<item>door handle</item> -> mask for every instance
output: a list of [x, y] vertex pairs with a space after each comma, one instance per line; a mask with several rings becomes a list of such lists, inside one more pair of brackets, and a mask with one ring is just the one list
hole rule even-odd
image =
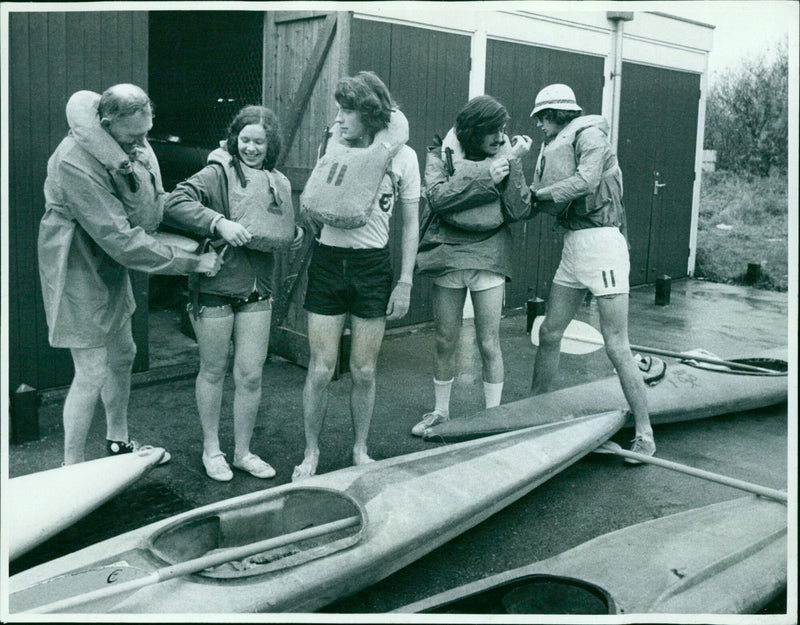
[[659, 189], [664, 187], [668, 185], [665, 183], [659, 183], [656, 179], [654, 182], [653, 195], [658, 195]]

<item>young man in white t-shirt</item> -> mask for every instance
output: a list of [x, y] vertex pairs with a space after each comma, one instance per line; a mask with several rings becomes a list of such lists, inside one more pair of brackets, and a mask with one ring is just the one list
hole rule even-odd
[[[353, 382], [350, 403], [354, 430], [353, 465], [361, 465], [372, 461], [367, 451], [367, 439], [374, 406], [376, 364], [387, 321], [402, 318], [408, 312], [418, 237], [418, 208], [420, 192], [420, 177], [417, 158], [413, 149], [404, 145], [391, 160], [390, 172], [384, 176], [367, 223], [359, 228], [345, 229], [323, 225], [318, 237], [308, 271], [308, 284], [304, 306], [307, 311], [310, 358], [303, 394], [303, 405], [306, 445], [303, 462], [294, 469], [292, 480], [310, 477], [316, 473], [319, 457], [319, 439], [327, 403], [327, 389], [335, 371], [340, 340], [348, 312], [351, 320], [351, 348], [349, 366]], [[376, 132], [386, 127], [395, 105], [388, 90], [381, 80], [372, 72], [360, 72], [354, 76], [342, 79], [337, 86], [335, 96], [339, 109], [336, 119], [342, 142], [350, 147], [365, 148], [371, 144]], [[390, 221], [393, 212], [398, 203], [402, 223], [401, 270], [398, 282], [392, 288], [393, 274], [388, 246]]]

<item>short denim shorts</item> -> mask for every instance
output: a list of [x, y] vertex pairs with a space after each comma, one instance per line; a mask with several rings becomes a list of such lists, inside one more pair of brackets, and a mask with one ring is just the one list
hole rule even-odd
[[[223, 318], [237, 314], [272, 310], [272, 297], [254, 292], [246, 299], [203, 293], [198, 293], [198, 316], [202, 318]], [[194, 307], [190, 301], [187, 305], [187, 311], [191, 315]]]

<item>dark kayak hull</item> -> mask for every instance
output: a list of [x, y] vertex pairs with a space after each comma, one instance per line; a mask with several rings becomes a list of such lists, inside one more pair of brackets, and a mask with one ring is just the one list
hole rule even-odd
[[[646, 388], [651, 423], [655, 425], [703, 418], [764, 407], [786, 401], [788, 389], [788, 375], [753, 375], [714, 370], [678, 363], [670, 363], [663, 380], [655, 386]], [[627, 410], [628, 406], [617, 377], [611, 376], [603, 379], [534, 396], [475, 413], [467, 417], [456, 418], [428, 429], [423, 435], [425, 439], [434, 442], [456, 442], [589, 414], [617, 409]], [[786, 348], [757, 353], [757, 359], [787, 360]], [[633, 419], [629, 417], [626, 426], [633, 426]]]
[[502, 573], [456, 588], [399, 608], [396, 612], [543, 614], [754, 614], [787, 588], [787, 507], [782, 503], [756, 497], [746, 497], [695, 509], [631, 526], [596, 538], [549, 559]]
[[621, 428], [625, 418], [620, 410], [579, 419], [441, 447], [334, 472], [205, 506], [116, 537], [13, 576], [9, 583], [10, 610], [16, 613], [113, 584], [140, 578], [157, 569], [219, 551], [354, 516], [360, 520], [355, 528], [319, 540], [260, 555], [256, 558], [145, 587], [135, 592], [69, 608], [70, 612], [192, 613], [281, 612], [309, 612], [356, 592], [385, 577], [470, 528], [517, 499], [596, 448]]

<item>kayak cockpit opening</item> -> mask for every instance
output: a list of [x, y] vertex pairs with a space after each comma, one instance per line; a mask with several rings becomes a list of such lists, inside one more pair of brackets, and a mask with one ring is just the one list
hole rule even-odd
[[[293, 566], [348, 548], [360, 540], [364, 524], [364, 515], [359, 505], [350, 497], [338, 491], [316, 488], [298, 488], [274, 495], [267, 493], [261, 498], [227, 506], [185, 519], [163, 529], [152, 537], [150, 547], [151, 553], [168, 564], [175, 564], [199, 558], [221, 555], [228, 551], [235, 555], [232, 559], [204, 570], [197, 575], [210, 578], [227, 579], [254, 576]], [[252, 551], [246, 548], [253, 544]]]
[[578, 579], [548, 575], [532, 575], [490, 588], [424, 611], [429, 613], [482, 614], [562, 614], [599, 615], [616, 614], [614, 600], [601, 588]]

